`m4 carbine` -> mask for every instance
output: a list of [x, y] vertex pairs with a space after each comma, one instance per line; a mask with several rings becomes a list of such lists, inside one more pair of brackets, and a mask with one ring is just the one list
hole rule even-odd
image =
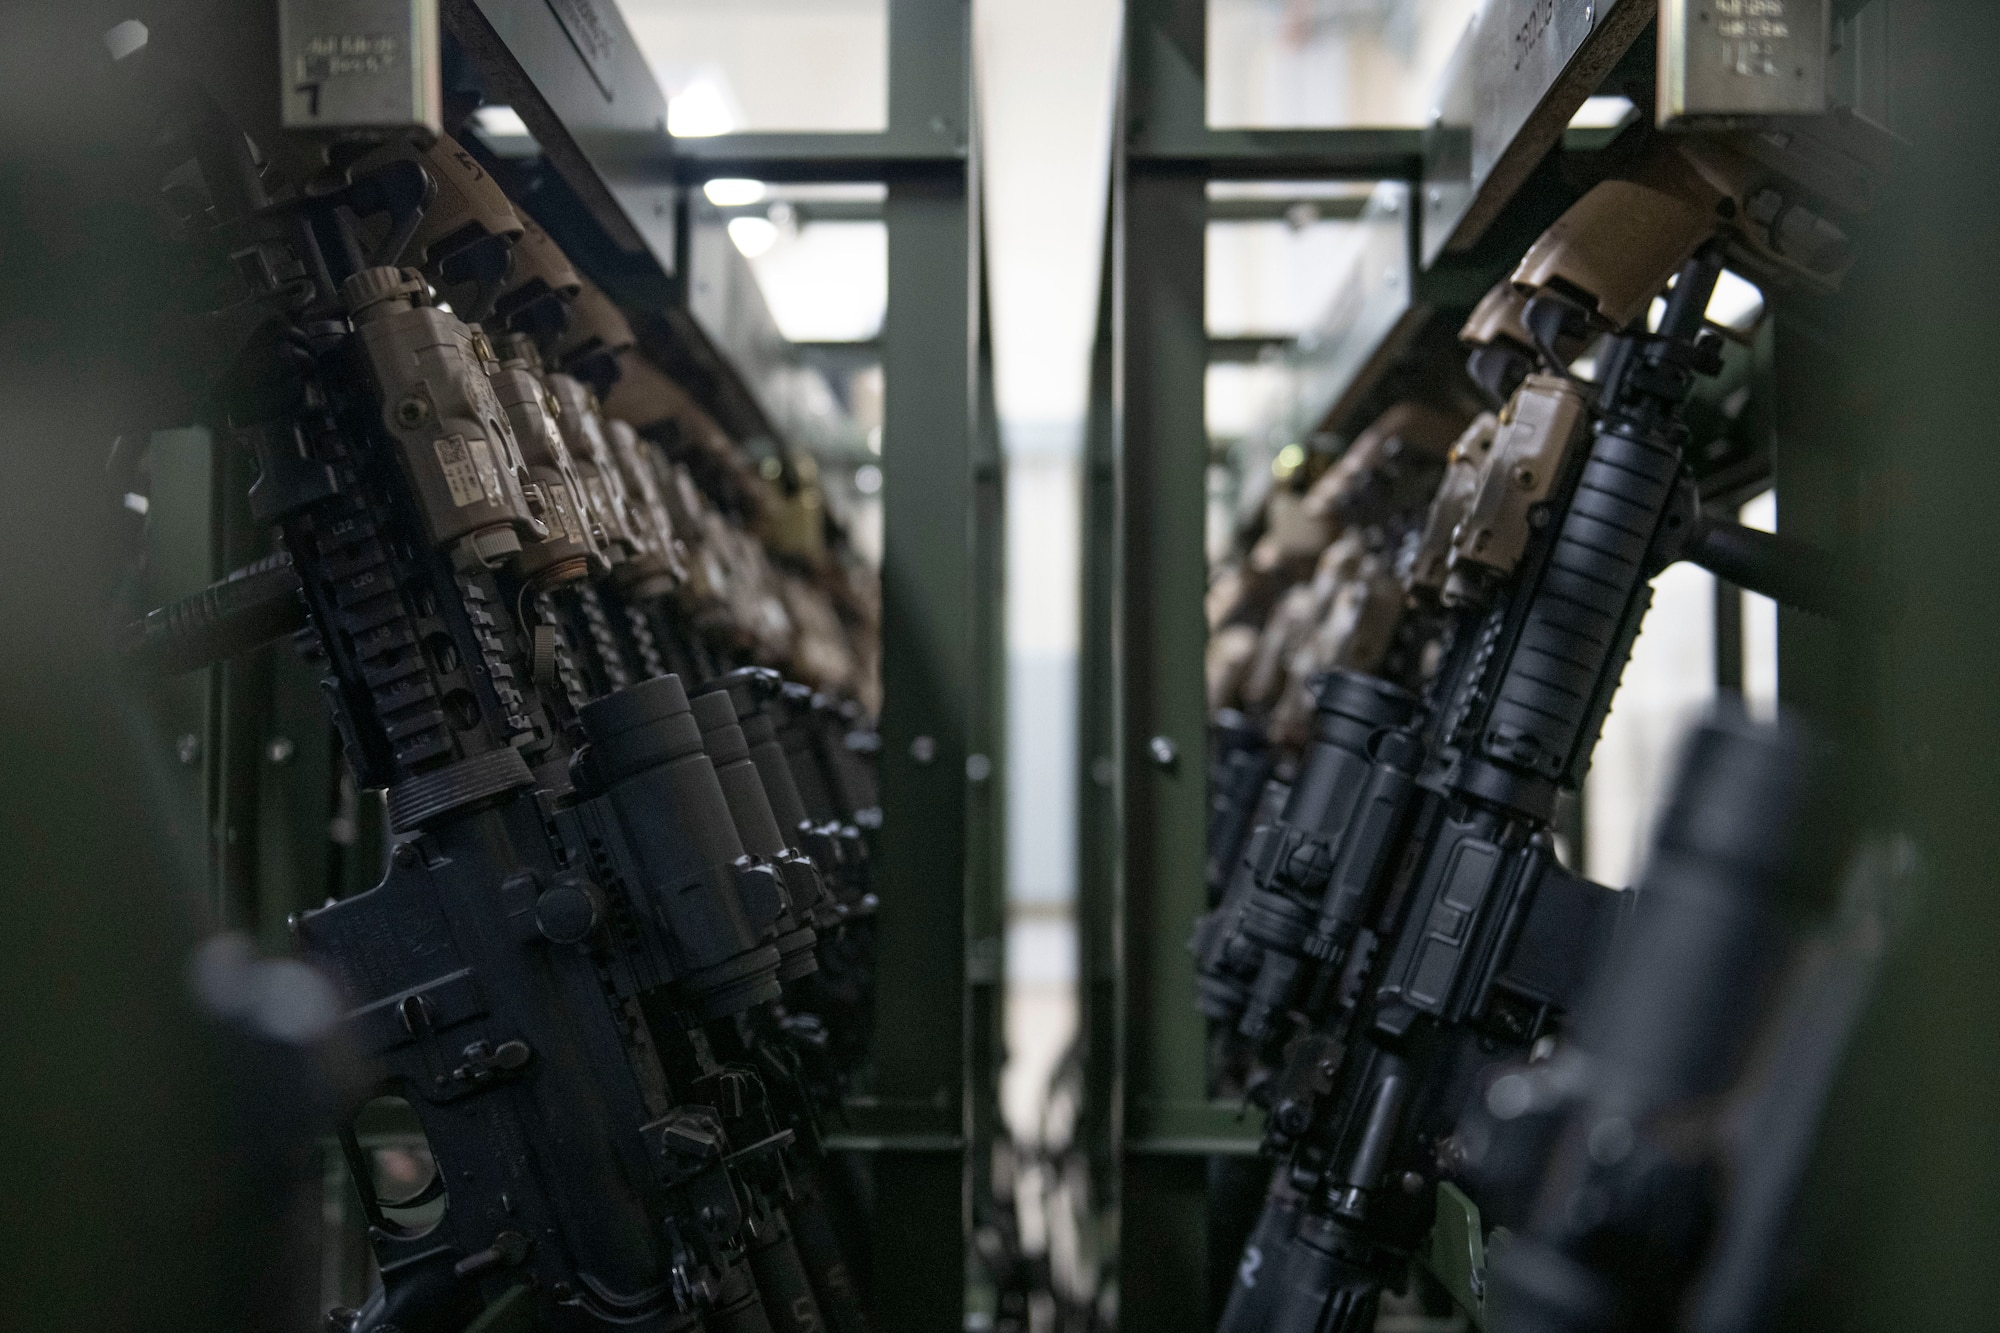
[[[1336, 668], [1392, 675], [1420, 637], [1405, 628], [1405, 594], [1397, 569], [1423, 522], [1452, 441], [1464, 424], [1462, 415], [1402, 401], [1382, 414], [1314, 481], [1297, 504], [1302, 524], [1326, 539], [1309, 579], [1284, 590], [1258, 629], [1252, 630], [1253, 606], [1235, 605], [1229, 631], [1253, 631], [1255, 644], [1238, 670], [1220, 636], [1211, 638], [1211, 684], [1219, 688], [1211, 700], [1207, 881], [1212, 905], [1223, 893], [1247, 840], [1271, 794], [1266, 787], [1275, 774], [1289, 776], [1311, 730], [1314, 679]], [[1224, 575], [1213, 591], [1226, 594]]]

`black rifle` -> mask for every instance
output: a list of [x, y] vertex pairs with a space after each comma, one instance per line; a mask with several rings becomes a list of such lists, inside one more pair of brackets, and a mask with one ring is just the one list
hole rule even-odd
[[[871, 773], [878, 742], [858, 717], [840, 717], [841, 736], [816, 745], [808, 725], [830, 731], [839, 710], [812, 709], [809, 691], [787, 684], [771, 669], [747, 666], [707, 682], [698, 698], [713, 693], [729, 700], [788, 857], [803, 851], [819, 871], [823, 891], [814, 920], [819, 930], [818, 971], [797, 981], [788, 995], [789, 1023], [812, 1084], [830, 1111], [860, 1065], [872, 1038], [874, 1003], [874, 916], [877, 904], [862, 821], [879, 824]], [[844, 770], [836, 775], [828, 759], [845, 758]], [[835, 790], [849, 803], [835, 806]]]
[[[1697, 373], [1713, 369], [1716, 351], [1702, 317], [1722, 264], [1709, 246], [1682, 265], [1657, 333], [1629, 330], [1605, 339], [1587, 434], [1569, 451], [1511, 577], [1480, 586], [1453, 619], [1449, 654], [1428, 703], [1383, 680], [1336, 672], [1320, 687], [1317, 731], [1279, 820], [1252, 835], [1244, 875], [1202, 934], [1205, 1002], [1278, 1070], [1257, 1089], [1269, 1110], [1265, 1142], [1281, 1173], [1220, 1325], [1230, 1333], [1265, 1327], [1290, 1333], [1351, 1333], [1371, 1326], [1383, 1285], [1395, 1283], [1432, 1222], [1436, 1184], [1459, 1170], [1450, 1134], [1487, 1065], [1526, 1051], [1561, 1025], [1615, 920], [1618, 898], [1558, 865], [1549, 828], [1558, 790], [1578, 786], [1648, 602], [1650, 577], [1679, 555], [1690, 516], [1680, 413]], [[1545, 294], [1549, 319], [1580, 322], [1582, 313]]]
[[1691, 734], [1655, 836], [1629, 930], [1623, 933], [1578, 1017], [1575, 1036], [1548, 1059], [1501, 1070], [1472, 1104], [1456, 1136], [1490, 1215], [1513, 1230], [1491, 1273], [1495, 1327], [1513, 1333], [1672, 1329], [1736, 1333], [1769, 1326], [1790, 1216], [1830, 1087], [1885, 943], [1887, 891], [1900, 872], [1894, 846], [1869, 844], [1855, 857], [1841, 920], [1800, 938], [1779, 907], [1792, 883], [1816, 879], [1832, 848], [1808, 856], [1802, 837], [1813, 802], [1806, 745], [1790, 726], [1753, 724], [1729, 704]]
[[[728, 745], [737, 710], [750, 730], [757, 730], [754, 692], [701, 703], [701, 692], [715, 675], [715, 659], [691, 621], [684, 599], [692, 562], [701, 558], [698, 535], [672, 517], [675, 475], [662, 447], [602, 411], [599, 400], [622, 376], [618, 360], [597, 337], [576, 338], [564, 300], [528, 296], [546, 290], [539, 277], [526, 273], [505, 275], [492, 307], [508, 330], [499, 340], [500, 367], [490, 378], [540, 492], [551, 535], [534, 546], [522, 606], [534, 612], [525, 628], [534, 644], [534, 673], [560, 722], [590, 701], [645, 679], [676, 673], [696, 696], [705, 745], [717, 738]], [[815, 929], [822, 959], [848, 959], [838, 940], [853, 913], [821, 888], [842, 866], [834, 849], [821, 847], [816, 861], [801, 851], [797, 821], [781, 822], [778, 837], [767, 836], [771, 809], [786, 801], [768, 765], [730, 767], [710, 746], [740, 834], [751, 855], [779, 874], [787, 901], [776, 927], [789, 1012], [781, 1028], [804, 1051], [808, 1074], [822, 1074], [816, 1054], [834, 1030], [854, 1063], [866, 1049], [867, 1033], [814, 1005], [820, 990], [795, 984], [814, 972]], [[442, 290], [450, 284], [465, 247], [451, 248], [467, 230], [456, 216], [418, 225], [416, 239], [427, 258], [426, 275]], [[436, 171], [457, 170], [460, 193], [489, 195], [487, 217], [507, 210], [495, 184], [466, 170], [446, 139], [419, 159]], [[786, 1100], [832, 1102], [840, 1089], [822, 1075], [812, 1097]]]
[[1241, 857], [1244, 843], [1257, 822], [1255, 817], [1266, 786], [1276, 768], [1278, 758], [1259, 725], [1237, 709], [1221, 709], [1211, 722], [1209, 744], [1207, 850], [1206, 878], [1212, 907], [1221, 898]]
[[[782, 1298], [808, 1287], [796, 1258], [774, 1274], [766, 1179], [794, 1132], [730, 1139], [756, 1098], [756, 1076], [715, 1057], [701, 1029], [778, 998], [783, 884], [774, 868], [748, 859], [679, 681], [665, 675], [575, 709], [572, 730], [537, 684], [530, 627], [516, 616], [538, 575], [531, 553], [553, 535], [523, 486], [527, 472], [488, 378], [499, 367], [479, 330], [428, 303], [423, 281], [391, 265], [431, 195], [423, 170], [405, 162], [275, 203], [264, 195], [243, 136], [195, 97], [197, 157], [211, 200], [189, 223], [216, 256], [234, 327], [251, 329], [218, 396], [231, 434], [258, 456], [252, 512], [279, 532], [329, 669], [326, 690], [357, 783], [386, 789], [396, 853], [382, 885], [297, 919], [300, 945], [339, 977], [353, 1006], [345, 1026], [417, 1115], [437, 1170], [417, 1197], [384, 1198], [352, 1127], [343, 1132], [384, 1281], [350, 1328], [452, 1329], [505, 1302], [565, 1327], [769, 1329], [757, 1277]], [[387, 239], [365, 245], [356, 218], [387, 214]], [[415, 1220], [441, 1198], [441, 1218]]]
[[[819, 1116], [831, 1112], [867, 1049], [872, 1009], [872, 949], [866, 932], [873, 897], [855, 887], [852, 826], [815, 829], [804, 815], [790, 769], [760, 700], [782, 689], [775, 673], [753, 668], [733, 673], [696, 696], [691, 706], [747, 854], [778, 873], [788, 904], [775, 926], [786, 998], [783, 1010], [736, 1019], [713, 1043], [758, 1072], [764, 1084], [752, 1098], [732, 1093], [729, 1104], [755, 1108], [725, 1120], [735, 1141], [763, 1141], [765, 1126], [781, 1126], [794, 1136], [781, 1171], [761, 1173], [766, 1192], [754, 1197], [752, 1262], [767, 1293], [778, 1289], [778, 1326], [808, 1328], [821, 1314], [836, 1331], [866, 1326], [844, 1255], [818, 1198]], [[189, 599], [151, 614], [127, 630], [127, 654], [136, 664], [162, 671], [188, 669], [243, 652], [306, 621], [299, 580], [282, 552]], [[562, 693], [550, 711], [574, 725], [574, 712], [602, 691], [574, 661], [623, 663], [604, 649], [573, 651], [557, 633], [554, 647]], [[812, 841], [848, 895], [838, 900], [824, 889], [815, 863], [793, 844]], [[816, 1305], [787, 1281], [793, 1234], [817, 1296]], [[566, 549], [559, 538], [535, 544], [533, 568], [559, 565]], [[842, 747], [865, 770], [871, 733], [849, 731]], [[546, 590], [532, 600], [546, 610], [560, 594], [591, 586], [574, 582]], [[566, 484], [559, 474], [542, 477], [544, 494], [562, 495]], [[754, 764], [745, 729], [758, 738]], [[734, 698], [748, 710], [738, 726]], [[514, 416], [504, 382], [495, 385]], [[523, 423], [524, 454], [535, 463]]]
[[[400, 838], [389, 877], [375, 890], [304, 915], [296, 926], [303, 950], [336, 971], [356, 1007], [347, 1022], [419, 1116], [449, 1203], [435, 1229], [412, 1233], [376, 1193], [352, 1132], [347, 1135], [385, 1284], [352, 1326], [453, 1327], [533, 1274], [533, 1299], [547, 1318], [766, 1326], [743, 1246], [744, 1222], [724, 1124], [690, 1086], [672, 1087], [642, 1000], [665, 995], [697, 1020], [716, 1020], [777, 997], [780, 956], [766, 934], [782, 907], [777, 886], [747, 867], [679, 683], [665, 677], [580, 710], [585, 746], [574, 750], [533, 688], [504, 558], [522, 548], [517, 523], [456, 531], [496, 490], [472, 441], [431, 431], [426, 420], [501, 433], [447, 401], [454, 390], [476, 405], [485, 380], [464, 326], [417, 301], [418, 288], [394, 268], [359, 267], [340, 282], [354, 333], [327, 319], [302, 339], [300, 403], [283, 415], [235, 421], [263, 463], [252, 508], [283, 532], [331, 669], [329, 696], [358, 782], [388, 788], [391, 828]], [[459, 355], [416, 387], [389, 379], [424, 337]], [[405, 424], [414, 441], [383, 429], [384, 418]], [[312, 220], [338, 236], [340, 217]]]

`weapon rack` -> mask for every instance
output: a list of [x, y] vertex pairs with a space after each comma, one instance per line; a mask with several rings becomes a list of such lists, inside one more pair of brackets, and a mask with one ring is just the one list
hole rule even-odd
[[[1129, 0], [1086, 458], [1078, 767], [1086, 1145], [1129, 1328], [1205, 1329], [1235, 1254], [1210, 1198], [1217, 1162], [1254, 1152], [1255, 1127], [1206, 1097], [1184, 930], [1202, 903], [1203, 368], [1247, 349], [1206, 335], [1202, 243], [1209, 180], [1363, 180], [1404, 184], [1403, 286], [1328, 379], [1320, 427], [1350, 434], [1577, 191], [1563, 169], [1603, 147], [1564, 129], [1575, 105], [1648, 59], [1650, 0], [1492, 0], [1495, 12], [1544, 10], [1557, 58], [1500, 92], [1523, 114], [1491, 171], [1472, 180], [1460, 128], [1219, 131], [1204, 124], [1204, 0]], [[998, 1051], [1001, 487], [986, 354], [978, 165], [965, 0], [890, 0], [890, 127], [880, 134], [742, 135], [673, 142], [657, 122], [658, 98], [607, 0], [446, 0], [447, 22], [492, 34], [477, 62], [553, 148], [549, 207], [576, 215], [563, 243], [599, 286], [659, 313], [700, 400], [736, 434], [785, 455], [727, 338], [694, 315], [691, 187], [714, 176], [885, 182], [891, 301], [878, 345], [823, 350], [887, 366], [882, 875], [899, 897], [884, 921], [883, 1030], [896, 1032], [837, 1145], [872, 1160], [879, 1193], [874, 1253], [893, 1256], [897, 1281], [880, 1285], [883, 1329], [932, 1328], [969, 1294], [965, 1243]], [[1780, 613], [1783, 698], [1851, 743], [1863, 799], [1897, 807], [1932, 843], [1932, 883], [1836, 1101], [1807, 1207], [1819, 1277], [1790, 1327], [1956, 1327], [1993, 1301], [1989, 1239], [2000, 1227], [1990, 1127], [2000, 899], [1991, 893], [1990, 822], [1996, 804], [1993, 585], [1965, 537], [1989, 526], [2000, 482], [1989, 440], [1991, 347], [1944, 349], [1925, 330], [1989, 324], [2000, 290], [1990, 272], [1955, 269], [2000, 205], [1989, 166], [2000, 88], [1966, 86], [1962, 139], [1947, 149], [1915, 131], [1919, 188], [1968, 177], [1948, 198], [1914, 187], [1903, 205], [1930, 233], [1890, 218], [1874, 241], [1890, 259], [1836, 300], [1781, 299], [1755, 349], [1740, 459], [1717, 493], [1774, 484], [1787, 532], [1851, 552], [1917, 595], [1837, 626]], [[311, 679], [280, 651], [273, 650], [160, 686], [150, 711], [158, 827], [179, 832], [150, 867], [107, 836], [113, 871], [191, 867], [223, 920], [280, 947], [291, 911], [374, 879], [380, 814], [345, 792]], [[256, 554], [239, 463], [195, 430], [155, 438], [149, 533], [155, 602], [193, 591]], [[592, 11], [614, 38], [611, 62], [595, 72], [554, 16], [562, 8]], [[1940, 44], [1981, 37], [1932, 14], [1913, 23], [1906, 41], [1950, 77]], [[23, 813], [67, 832], [78, 820], [23, 783]], [[937, 780], [977, 753], [992, 759], [985, 782]], [[1717, 681], [1741, 677], [1720, 634]]]
[[[512, 106], [531, 130], [540, 154], [503, 163], [503, 179], [587, 276], [628, 310], [646, 348], [783, 486], [794, 476], [799, 447], [762, 389], [774, 363], [816, 358], [885, 367], [881, 465], [884, 476], [880, 877], [895, 905], [881, 915], [879, 1031], [886, 1035], [828, 1148], [863, 1157], [875, 1203], [868, 1252], [894, 1272], [875, 1284], [878, 1325], [885, 1332], [926, 1328], [968, 1298], [968, 1233], [997, 1118], [1003, 936], [1003, 493], [985, 312], [978, 141], [967, 0], [893, 0], [889, 7], [888, 126], [879, 133], [736, 133], [692, 140], [667, 134], [665, 100], [611, 0], [444, 0], [443, 25], [487, 101]], [[157, 685], [147, 714], [165, 774], [163, 824], [182, 836], [173, 859], [202, 881], [218, 921], [284, 951], [292, 912], [373, 884], [384, 862], [383, 811], [347, 781], [311, 669], [283, 644]], [[843, 217], [879, 218], [887, 229], [889, 303], [879, 338], [854, 344], [784, 345], [701, 184], [717, 177], [883, 184], [881, 204], [844, 205]], [[149, 594], [157, 603], [189, 594], [261, 554], [263, 537], [246, 509], [250, 465], [195, 428], [154, 437], [148, 533]], [[326, 1297], [356, 1304], [367, 1288], [366, 1247], [336, 1151], [329, 1151]]]
[[[1222, 129], [1206, 125], [1206, 0], [1127, 0], [1084, 465], [1084, 552], [1077, 767], [1081, 1038], [1085, 1086], [1078, 1136], [1125, 1327], [1192, 1332], [1214, 1327], [1264, 1182], [1258, 1169], [1246, 1204], [1229, 1183], [1258, 1152], [1261, 1112], [1207, 1096], [1205, 1020], [1196, 1012], [1187, 930], [1204, 907], [1207, 717], [1203, 686], [1206, 476], [1212, 452], [1204, 421], [1204, 370], [1213, 363], [1277, 357], [1304, 387], [1296, 429], [1345, 441], [1454, 357], [1454, 335], [1475, 302], [1594, 180], [1592, 162], [1622, 132], [1652, 133], [1647, 114], [1614, 131], [1568, 128], [1587, 97], [1653, 86], [1656, 36], [1653, 0], [1491, 0], [1477, 24], [1516, 40], [1511, 68], [1468, 43], [1448, 65], [1424, 128]], [[1732, 348], [1728, 383], [1750, 388], [1749, 407], [1719, 428], [1702, 481], [1705, 500], [1737, 503], [1774, 486], [1786, 532], [1835, 550], [1852, 546], [1852, 497], [1868, 484], [1853, 417], [1831, 407], [1854, 370], [1839, 346], [1843, 298], [1774, 297], [1751, 345]], [[1372, 274], [1347, 325], [1331, 339], [1211, 338], [1204, 322], [1204, 228], [1217, 217], [1282, 216], [1294, 200], [1216, 200], [1210, 182], [1377, 182], [1371, 203], [1357, 210]], [[1780, 609], [1780, 675], [1784, 704], [1844, 736], [1866, 735], [1880, 708], [1855, 681], [1859, 631]], [[1744, 682], [1740, 590], [1718, 581], [1715, 683], [1740, 692]], [[1830, 17], [1850, 23], [1863, 4], [1837, 4]]]

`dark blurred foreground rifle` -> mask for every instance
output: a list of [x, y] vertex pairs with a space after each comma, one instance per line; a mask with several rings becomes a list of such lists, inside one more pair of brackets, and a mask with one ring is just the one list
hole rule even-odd
[[[406, 154], [354, 167], [326, 159], [307, 186], [256, 160], [251, 142], [204, 91], [142, 49], [128, 68], [160, 108], [177, 191], [209, 337], [232, 349], [213, 395], [220, 423], [259, 463], [250, 509], [277, 532], [291, 571], [274, 561], [255, 596], [221, 600], [202, 626], [242, 625], [245, 604], [268, 608], [237, 636], [249, 640], [281, 623], [277, 608], [301, 599], [347, 761], [361, 787], [385, 789], [394, 849], [383, 883], [295, 920], [302, 951], [336, 976], [350, 1006], [343, 1028], [381, 1073], [374, 1090], [413, 1109], [437, 1169], [412, 1195], [384, 1187], [350, 1120], [341, 1135], [368, 1220], [383, 1285], [363, 1308], [331, 1317], [344, 1330], [450, 1330], [497, 1321], [563, 1328], [860, 1329], [860, 1305], [811, 1181], [812, 1118], [779, 997], [814, 970], [815, 877], [775, 822], [728, 693], [688, 697], [678, 676], [662, 673], [605, 694], [562, 679], [542, 599], [556, 590], [616, 573], [575, 518], [579, 473], [543, 438], [525, 451], [496, 389], [533, 368], [502, 363], [483, 328], [448, 311], [417, 269], [398, 267], [447, 177]], [[506, 245], [474, 250], [494, 286], [506, 275]]]
[[1490, 1270], [1492, 1326], [1507, 1333], [1611, 1333], [1614, 1329], [1740, 1333], [1768, 1326], [1781, 1285], [1789, 1220], [1831, 1086], [1887, 940], [1897, 884], [1911, 872], [1907, 850], [1888, 842], [1866, 844], [1854, 860], [1838, 920], [1802, 936], [1782, 908], [1834, 857], [1804, 853], [1809, 765], [1802, 739], [1789, 727], [1753, 724], [1727, 705], [1692, 733], [1658, 827], [1632, 918], [1578, 1016], [1575, 1037], [1544, 1060], [1505, 1069], [1487, 1083], [1455, 1135], [1488, 1217], [1512, 1231]]

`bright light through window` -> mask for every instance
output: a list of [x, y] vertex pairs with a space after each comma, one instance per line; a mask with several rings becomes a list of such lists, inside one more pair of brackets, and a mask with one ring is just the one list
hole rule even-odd
[[755, 216], [743, 216], [731, 220], [728, 224], [728, 234], [738, 250], [747, 258], [755, 259], [769, 252], [779, 239], [779, 228], [767, 218]]
[[641, 52], [668, 96], [671, 110], [704, 79], [711, 83], [710, 111], [717, 102], [729, 114], [725, 125], [705, 110], [691, 128], [671, 127], [675, 135], [787, 131], [880, 131], [887, 128], [887, 62], [888, 0], [614, 0]]
[[1620, 95], [1590, 96], [1570, 120], [1569, 129], [1616, 129], [1636, 115], [1636, 108], [1630, 100]]
[[1714, 324], [1738, 332], [1749, 332], [1761, 320], [1765, 306], [1763, 293], [1757, 286], [1726, 268], [1720, 275], [1706, 312], [1707, 319]]
[[763, 201], [767, 195], [767, 189], [762, 181], [738, 178], [718, 178], [706, 182], [703, 188], [708, 201], [718, 207], [735, 207], [752, 205]]
[[[1739, 334], [1747, 334], [1756, 328], [1764, 313], [1765, 303], [1761, 289], [1732, 271], [1724, 268], [1719, 276], [1705, 313], [1706, 320], [1712, 324]], [[1657, 296], [1650, 305], [1647, 317], [1648, 331], [1657, 331], [1666, 309], [1665, 299]]]
[[772, 218], [740, 217], [731, 221], [730, 232], [741, 250], [745, 241], [736, 234], [744, 222], [761, 223], [752, 239], [758, 243], [767, 226], [773, 239], [763, 252], [751, 256], [751, 267], [779, 330], [792, 341], [835, 342], [873, 339], [880, 331], [887, 300], [887, 230], [877, 221], [810, 222], [787, 227], [781, 211], [774, 206]]
[[1206, 120], [1210, 126], [1247, 127], [1417, 126], [1425, 123], [1438, 77], [1479, 6], [1476, 0], [1207, 0]]
[[526, 137], [530, 132], [520, 115], [510, 106], [497, 105], [481, 107], [473, 113], [473, 120], [480, 132], [489, 137], [507, 138]]
[[1586, 848], [1585, 873], [1601, 883], [1624, 888], [1636, 877], [1681, 739], [1714, 696], [1714, 577], [1690, 563], [1672, 565], [1653, 582], [1653, 599], [1614, 698], [1586, 780], [1584, 808]]
[[146, 45], [149, 39], [149, 31], [145, 25], [137, 20], [128, 19], [117, 24], [105, 34], [104, 41], [114, 61], [120, 61]]
[[729, 133], [737, 127], [737, 119], [717, 78], [713, 76], [701, 76], [692, 81], [676, 96], [670, 98], [668, 106], [668, 132], [677, 137], [713, 137]]
[[[1779, 687], [1778, 639], [1778, 605], [1769, 598], [1746, 590], [1742, 596], [1744, 678], [1743, 689], [1746, 705], [1753, 716], [1768, 719], [1776, 715]], [[1767, 490], [1743, 505], [1737, 517], [1746, 526], [1764, 531], [1776, 531], [1778, 518], [1775, 490]]]
[[1219, 336], [1270, 335], [1296, 336], [1312, 327], [1327, 311], [1342, 290], [1351, 285], [1357, 259], [1366, 236], [1364, 229], [1351, 221], [1313, 221], [1298, 227], [1284, 221], [1214, 222], [1206, 230], [1206, 268], [1205, 317], [1209, 333]]

